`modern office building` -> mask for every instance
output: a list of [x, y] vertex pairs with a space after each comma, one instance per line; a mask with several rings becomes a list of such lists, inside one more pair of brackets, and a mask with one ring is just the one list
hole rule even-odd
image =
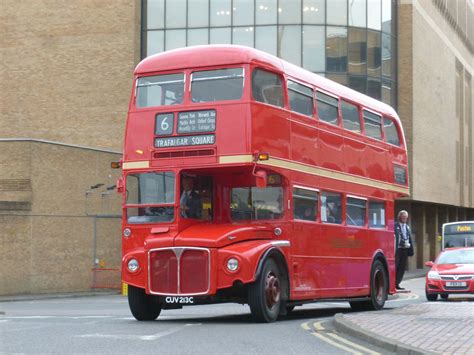
[[116, 269], [120, 264], [120, 199], [110, 192], [118, 173], [109, 168], [110, 161], [119, 160], [134, 66], [145, 56], [184, 46], [224, 43], [251, 46], [273, 54], [394, 106], [398, 111], [404, 125], [410, 160], [411, 197], [399, 202], [397, 207], [409, 210], [416, 241], [416, 257], [411, 260], [410, 268], [421, 267], [423, 262], [434, 257], [440, 247], [437, 239], [443, 222], [474, 218], [474, 148], [472, 103], [473, 99], [474, 35], [474, 3], [470, 0], [121, 0], [111, 2], [88, 0], [65, 2], [58, 0], [23, 2], [6, 0], [2, 3], [0, 51], [2, 59], [0, 109], [0, 255], [5, 262], [0, 267], [0, 294], [88, 290], [92, 281], [91, 268], [105, 265]]

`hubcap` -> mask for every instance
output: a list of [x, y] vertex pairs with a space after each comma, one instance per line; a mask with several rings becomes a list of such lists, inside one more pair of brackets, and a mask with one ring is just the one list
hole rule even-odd
[[265, 293], [266, 303], [269, 309], [270, 308], [271, 308], [280, 301], [280, 283], [278, 278], [273, 271], [270, 271], [267, 275], [265, 285]]

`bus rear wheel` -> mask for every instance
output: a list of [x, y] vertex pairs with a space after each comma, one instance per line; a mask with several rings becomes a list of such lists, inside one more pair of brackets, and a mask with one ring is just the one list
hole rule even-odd
[[273, 259], [270, 258], [264, 261], [264, 262], [261, 274], [255, 282], [249, 286], [248, 293], [248, 301], [253, 319], [258, 322], [272, 322], [276, 320], [280, 312], [282, 293], [282, 276], [279, 267]]
[[159, 315], [161, 311], [162, 307], [160, 300], [157, 296], [149, 295], [146, 294], [144, 289], [128, 285], [128, 301], [130, 309], [132, 314], [137, 320], [142, 321], [152, 321], [156, 319]]
[[350, 302], [351, 308], [358, 311], [367, 310], [379, 310], [383, 308], [388, 295], [388, 280], [387, 273], [383, 264], [380, 260], [375, 260], [372, 266], [370, 282], [370, 299], [367, 301], [358, 301]]

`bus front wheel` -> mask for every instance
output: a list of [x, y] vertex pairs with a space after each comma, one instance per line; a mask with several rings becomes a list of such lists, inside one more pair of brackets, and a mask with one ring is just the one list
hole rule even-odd
[[388, 296], [388, 279], [387, 274], [385, 268], [383, 264], [380, 260], [375, 260], [372, 266], [370, 282], [370, 299], [367, 301], [350, 302], [351, 308], [358, 311], [365, 310], [379, 310], [383, 308], [386, 300]]
[[264, 262], [261, 274], [253, 284], [249, 285], [248, 294], [248, 301], [253, 319], [258, 322], [267, 322], [267, 323], [275, 321], [278, 317], [280, 310], [282, 294], [282, 276], [279, 268], [274, 259], [270, 258], [264, 261]]
[[147, 295], [144, 289], [128, 285], [128, 301], [130, 309], [132, 314], [137, 320], [142, 321], [152, 321], [156, 319], [159, 315], [162, 308], [162, 304], [157, 296]]

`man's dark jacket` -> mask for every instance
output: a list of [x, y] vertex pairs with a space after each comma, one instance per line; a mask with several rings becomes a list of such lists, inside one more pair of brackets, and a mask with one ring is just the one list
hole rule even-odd
[[[394, 226], [394, 232], [396, 241], [396, 249], [397, 251], [400, 247], [400, 242], [402, 239], [402, 233], [401, 224], [397, 221]], [[406, 228], [407, 235], [409, 239], [410, 245], [408, 252], [408, 256], [413, 256], [414, 254], [413, 243], [412, 239], [411, 230], [408, 224], [407, 223]]]

